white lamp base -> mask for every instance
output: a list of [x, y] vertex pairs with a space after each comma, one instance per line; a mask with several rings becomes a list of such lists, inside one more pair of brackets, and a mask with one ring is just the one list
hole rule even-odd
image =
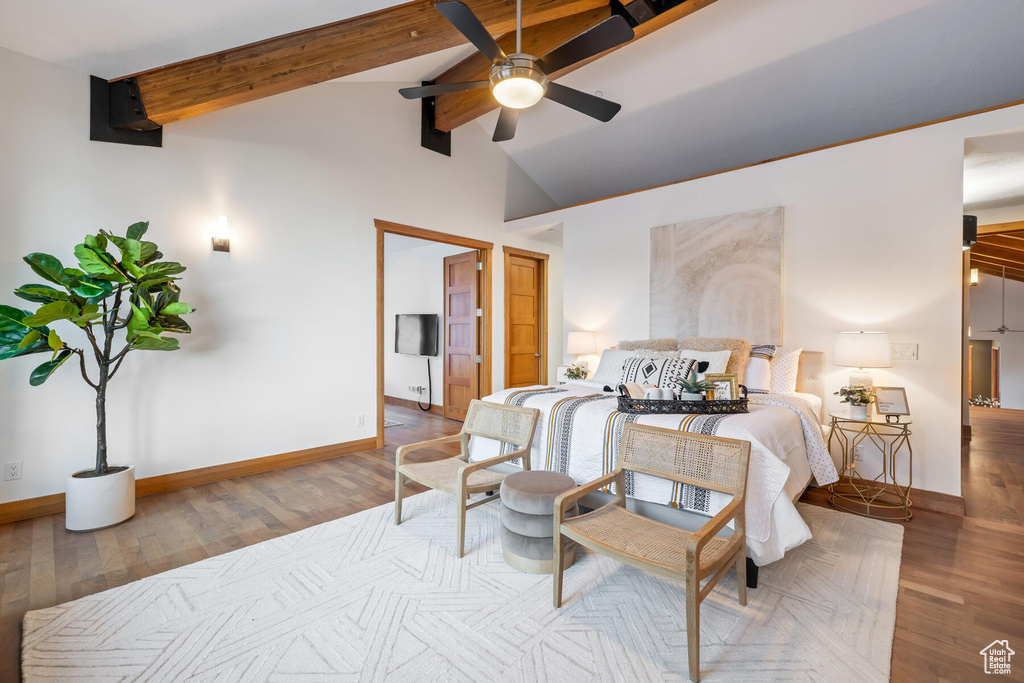
[[868, 388], [873, 387], [873, 380], [870, 373], [859, 370], [850, 373], [848, 386], [860, 386]]

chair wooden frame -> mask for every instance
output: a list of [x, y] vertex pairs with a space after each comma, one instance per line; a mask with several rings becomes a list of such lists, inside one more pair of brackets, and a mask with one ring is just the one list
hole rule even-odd
[[[553, 604], [558, 609], [562, 603], [562, 566], [558, 561], [567, 539], [621, 562], [648, 572], [685, 582], [689, 672], [691, 681], [699, 682], [699, 650], [700, 604], [732, 566], [736, 567], [739, 605], [746, 606], [746, 569], [744, 504], [750, 448], [749, 442], [626, 423], [619, 458], [620, 467], [607, 475], [558, 496], [554, 502], [554, 545]], [[677, 529], [626, 510], [625, 469], [730, 494], [734, 497], [724, 508], [695, 533]], [[565, 512], [582, 497], [615, 484], [615, 500], [589, 513], [566, 521]], [[659, 560], [638, 554], [640, 531], [657, 540]], [[637, 452], [651, 446], [674, 449], [675, 461], [659, 462], [659, 457]], [[733, 533], [728, 539], [720, 538], [708, 546], [730, 520], [735, 520]], [[709, 477], [694, 476], [694, 470], [705, 470]], [[595, 522], [601, 524], [600, 531], [586, 532], [587, 528], [596, 530]], [[666, 556], [678, 556], [678, 561], [664, 560]]]
[[[457, 501], [457, 557], [464, 556], [466, 511], [499, 499], [499, 489], [506, 474], [482, 471], [489, 467], [521, 458], [524, 470], [531, 469], [530, 450], [539, 414], [538, 409], [496, 404], [474, 399], [470, 403], [462, 430], [454, 435], [398, 447], [396, 454], [395, 497], [395, 525], [401, 524], [404, 481], [410, 479], [430, 488], [453, 494]], [[468, 446], [470, 436], [477, 436], [515, 445], [517, 449], [505, 454], [473, 463], [468, 462]], [[405, 463], [406, 457], [414, 451], [441, 446], [450, 443], [459, 443], [460, 453], [450, 458], [422, 463]], [[473, 494], [485, 494], [482, 498], [469, 502]], [[476, 482], [469, 482], [475, 473], [481, 473]], [[453, 461], [463, 461], [460, 465], [444, 467], [445, 464], [456, 465]]]

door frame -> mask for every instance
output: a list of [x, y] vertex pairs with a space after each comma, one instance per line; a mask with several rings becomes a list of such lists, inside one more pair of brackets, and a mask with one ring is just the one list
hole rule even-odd
[[394, 234], [478, 250], [481, 255], [480, 305], [482, 309], [481, 330], [483, 341], [481, 345], [480, 384], [480, 396], [491, 394], [491, 357], [492, 353], [491, 316], [492, 293], [491, 270], [493, 243], [456, 235], [380, 220], [374, 219], [377, 236], [376, 294], [377, 350], [377, 419], [376, 448], [384, 448], [384, 365], [385, 343], [384, 295], [385, 253], [385, 234]]
[[510, 332], [509, 317], [511, 292], [508, 284], [510, 280], [510, 256], [516, 256], [536, 261], [538, 265], [539, 306], [538, 315], [540, 353], [538, 383], [547, 384], [548, 372], [548, 263], [550, 255], [505, 245], [503, 247], [504, 255], [504, 387], [510, 387], [510, 365], [509, 361], [510, 345]]

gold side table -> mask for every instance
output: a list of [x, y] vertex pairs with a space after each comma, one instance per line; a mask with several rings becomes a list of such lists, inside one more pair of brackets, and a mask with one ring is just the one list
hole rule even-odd
[[[912, 480], [912, 450], [909, 438], [912, 433], [909, 428], [912, 422], [909, 416], [901, 416], [900, 422], [886, 422], [884, 416], [870, 414], [866, 420], [851, 418], [847, 412], [830, 412], [831, 424], [828, 446], [831, 453], [833, 438], [837, 441], [842, 453], [842, 468], [839, 481], [827, 486], [830, 493], [828, 501], [831, 506], [856, 514], [879, 519], [907, 521], [912, 518], [910, 491]], [[868, 481], [857, 476], [855, 456], [857, 446], [866, 441], [874, 445], [882, 454], [882, 473]], [[908, 476], [905, 485], [895, 481], [896, 460], [903, 457], [907, 460]]]

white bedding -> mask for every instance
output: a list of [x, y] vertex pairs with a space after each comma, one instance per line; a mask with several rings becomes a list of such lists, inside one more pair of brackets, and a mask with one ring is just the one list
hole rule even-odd
[[[541, 414], [531, 451], [531, 466], [566, 473], [583, 484], [615, 469], [622, 427], [626, 421], [750, 441], [752, 445], [746, 504], [748, 554], [758, 566], [780, 559], [786, 551], [810, 539], [810, 531], [795, 509], [792, 498], [805, 487], [814, 473], [821, 485], [834, 481], [837, 475], [821, 439], [817, 407], [795, 395], [770, 395], [753, 398], [749, 414], [720, 416], [659, 415], [641, 416], [618, 413], [616, 395], [589, 381], [575, 381], [559, 387], [537, 386], [496, 392], [484, 400], [538, 408]], [[730, 496], [641, 474], [630, 474], [627, 483], [627, 496], [681, 508], [711, 516], [723, 508]], [[499, 445], [491, 440], [470, 439], [470, 460], [477, 461], [498, 455]], [[807, 441], [812, 441], [809, 461]]]

